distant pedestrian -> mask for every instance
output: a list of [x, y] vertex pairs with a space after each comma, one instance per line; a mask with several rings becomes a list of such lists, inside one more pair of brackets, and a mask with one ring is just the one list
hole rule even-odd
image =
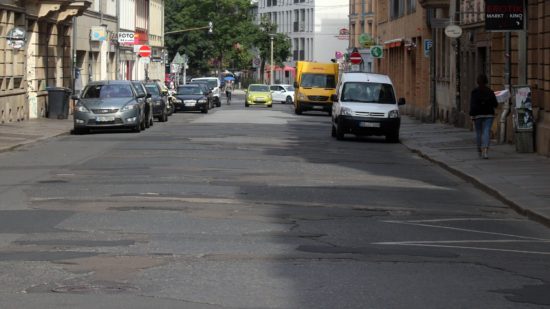
[[227, 101], [227, 105], [230, 105], [231, 98], [233, 89], [233, 85], [232, 85], [231, 81], [227, 81], [225, 87], [225, 92]]
[[487, 86], [488, 82], [487, 76], [483, 74], [478, 76], [477, 81], [478, 87], [473, 90], [471, 94], [470, 105], [470, 113], [471, 118], [474, 122], [476, 134], [477, 148], [480, 157], [488, 160], [488, 151], [490, 143], [490, 134], [492, 125], [495, 115], [495, 109], [498, 105], [496, 97], [492, 89]]

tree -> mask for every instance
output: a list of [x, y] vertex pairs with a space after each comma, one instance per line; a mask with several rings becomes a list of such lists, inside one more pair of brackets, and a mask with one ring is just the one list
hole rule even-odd
[[[166, 0], [165, 5], [165, 26], [166, 32], [205, 27], [201, 30], [190, 31], [174, 34], [167, 34], [164, 40], [171, 58], [178, 52], [187, 54], [190, 61], [189, 65], [191, 69], [201, 73], [205, 73], [214, 66], [221, 72], [226, 58], [234, 56], [234, 46], [238, 43], [249, 47], [252, 40], [248, 34], [254, 33], [256, 27], [252, 21], [250, 0]], [[208, 22], [213, 22], [213, 33], [208, 34]]]
[[260, 70], [262, 73], [260, 78], [262, 83], [264, 82], [264, 76], [265, 64], [267, 60], [271, 58], [271, 35], [273, 35], [273, 47], [274, 61], [276, 65], [283, 66], [285, 61], [287, 60], [290, 55], [290, 50], [291, 46], [290, 39], [284, 34], [276, 33], [277, 25], [273, 24], [268, 18], [263, 18], [256, 30], [255, 46], [259, 49], [261, 62], [260, 66]]

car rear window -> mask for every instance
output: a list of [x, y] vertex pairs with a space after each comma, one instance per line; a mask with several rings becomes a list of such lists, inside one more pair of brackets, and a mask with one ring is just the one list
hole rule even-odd
[[188, 87], [182, 86], [184, 87], [178, 87], [177, 94], [186, 95], [201, 95], [202, 93], [202, 89], [199, 87]]
[[159, 96], [160, 94], [159, 90], [157, 86], [158, 85], [153, 84], [144, 85], [146, 86], [147, 91], [153, 95]]

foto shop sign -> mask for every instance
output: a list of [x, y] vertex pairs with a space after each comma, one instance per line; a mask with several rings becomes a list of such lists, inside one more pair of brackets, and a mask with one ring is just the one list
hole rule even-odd
[[524, 30], [525, 12], [524, 0], [485, 0], [485, 25], [486, 31], [519, 31]]

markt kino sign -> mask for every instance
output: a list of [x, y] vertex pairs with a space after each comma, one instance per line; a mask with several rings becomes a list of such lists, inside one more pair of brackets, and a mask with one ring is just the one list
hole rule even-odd
[[485, 0], [485, 23], [486, 31], [519, 31], [524, 30], [525, 13], [524, 0]]

